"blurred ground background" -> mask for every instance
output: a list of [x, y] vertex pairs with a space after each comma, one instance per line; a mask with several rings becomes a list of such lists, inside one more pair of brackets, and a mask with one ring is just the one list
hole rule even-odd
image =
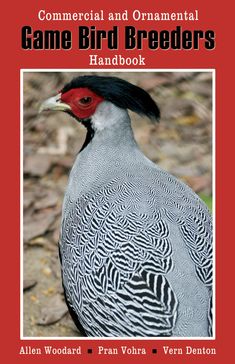
[[[38, 114], [39, 105], [47, 98], [54, 95], [73, 77], [84, 73], [38, 72], [24, 74], [24, 120], [23, 127], [24, 149], [24, 192], [23, 197], [24, 219], [24, 242], [23, 269], [24, 283], [23, 308], [24, 336], [80, 336], [69, 316], [64, 302], [61, 281], [57, 246], [59, 234], [61, 206], [69, 172], [76, 155], [83, 143], [85, 135], [84, 128], [67, 115], [63, 113]], [[165, 72], [161, 73], [139, 72], [109, 72], [104, 74], [117, 76], [127, 80], [143, 88], [150, 93], [159, 105], [161, 112], [161, 122], [156, 124], [131, 113], [136, 140], [147, 157], [190, 185], [204, 200], [211, 209], [212, 179], [212, 74], [208, 72]]]

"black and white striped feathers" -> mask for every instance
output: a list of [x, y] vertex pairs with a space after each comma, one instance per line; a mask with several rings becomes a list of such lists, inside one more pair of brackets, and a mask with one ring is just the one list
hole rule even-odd
[[[71, 106], [70, 114], [76, 101], [81, 109], [77, 110], [79, 120], [85, 124], [88, 119], [93, 133], [77, 157], [71, 171], [63, 205], [60, 251], [63, 284], [68, 305], [78, 327], [83, 329], [87, 336], [113, 337], [134, 336], [153, 336], [202, 337], [210, 336], [212, 327], [211, 309], [212, 301], [212, 225], [210, 213], [205, 205], [191, 189], [147, 159], [139, 149], [134, 139], [127, 108], [150, 117], [159, 117], [158, 107], [146, 92], [122, 80], [109, 77], [88, 76], [76, 79], [62, 89], [61, 100]], [[91, 111], [88, 118], [82, 119], [84, 102]], [[75, 99], [69, 100], [68, 95]], [[99, 97], [96, 101], [94, 94]]]
[[[62, 228], [61, 249], [64, 285], [67, 298], [78, 314], [79, 320], [88, 336], [208, 336], [210, 328], [209, 317], [212, 274], [211, 223], [207, 209], [201, 203], [198, 197], [190, 190], [165, 172], [150, 165], [140, 170], [141, 163], [133, 163], [129, 172], [124, 167], [122, 177], [112, 178], [108, 172], [110, 180], [103, 188], [95, 188], [89, 193], [82, 194], [77, 201], [67, 201]], [[194, 229], [190, 232], [188, 228], [192, 225]], [[145, 184], [141, 183], [145, 175]], [[200, 228], [203, 220], [204, 229]]]

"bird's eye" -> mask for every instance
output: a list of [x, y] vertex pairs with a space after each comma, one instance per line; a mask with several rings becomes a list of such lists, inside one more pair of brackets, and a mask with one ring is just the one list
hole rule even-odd
[[87, 105], [91, 103], [92, 99], [91, 97], [84, 97], [80, 99], [79, 102], [79, 103], [83, 105]]

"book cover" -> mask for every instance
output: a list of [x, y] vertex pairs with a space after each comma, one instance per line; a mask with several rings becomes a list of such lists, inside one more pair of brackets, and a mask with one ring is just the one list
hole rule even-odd
[[[3, 187], [2, 240], [2, 341], [1, 357], [11, 362], [104, 362], [189, 363], [220, 362], [232, 356], [232, 323], [230, 310], [233, 245], [231, 233], [232, 179], [231, 172], [232, 136], [230, 108], [232, 93], [231, 8], [229, 4], [211, 4], [200, 1], [182, 2], [127, 1], [114, 4], [106, 1], [79, 3], [73, 0], [65, 4], [52, 1], [25, 1], [19, 5], [3, 4], [2, 95], [3, 99], [2, 182]], [[105, 103], [111, 120], [116, 120], [112, 113], [116, 110], [121, 120], [121, 110], [128, 109], [135, 139], [140, 149], [133, 142], [130, 126], [122, 134], [117, 131], [99, 144], [100, 152], [93, 161], [84, 159], [77, 174], [71, 170], [79, 152], [99, 139], [93, 136], [103, 133], [103, 119], [90, 119], [90, 103], [95, 99], [95, 108]], [[80, 195], [79, 206], [87, 205], [82, 219], [77, 218], [70, 218], [73, 194]], [[208, 238], [208, 218], [201, 206], [206, 206], [212, 217], [214, 241], [205, 248], [204, 239]], [[190, 198], [184, 184], [191, 188], [203, 203], [196, 202], [190, 211]], [[80, 316], [80, 331], [71, 317], [71, 305]], [[87, 238], [83, 248], [76, 250], [78, 238], [86, 231]], [[157, 184], [162, 192], [158, 194], [150, 173], [157, 166]], [[118, 180], [120, 167], [127, 171], [128, 181]], [[78, 105], [76, 89], [89, 91], [81, 97]], [[63, 203], [68, 179], [72, 186]], [[154, 204], [164, 207], [155, 209], [152, 216], [148, 213]], [[135, 156], [128, 165], [127, 154], [131, 151]], [[177, 221], [179, 230], [170, 230], [173, 222]], [[89, 189], [93, 180], [99, 189]], [[175, 186], [173, 176], [183, 182]], [[71, 184], [75, 174], [79, 183]], [[107, 140], [110, 149], [103, 148]], [[111, 205], [109, 215], [105, 207]], [[143, 289], [143, 278], [148, 284]], [[79, 81], [69, 83], [79, 76]], [[112, 160], [111, 170], [107, 160]], [[179, 282], [183, 275], [183, 287]], [[118, 230], [112, 231], [113, 223]], [[102, 208], [95, 205], [100, 201]]]

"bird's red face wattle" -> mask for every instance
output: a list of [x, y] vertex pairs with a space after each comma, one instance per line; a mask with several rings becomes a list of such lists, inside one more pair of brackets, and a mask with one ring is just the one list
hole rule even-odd
[[104, 99], [87, 88], [75, 88], [77, 89], [72, 89], [66, 92], [61, 94], [61, 101], [64, 103], [68, 104], [71, 108], [71, 110], [74, 115], [75, 116], [80, 119], [86, 119], [92, 116], [96, 110], [97, 107]]

